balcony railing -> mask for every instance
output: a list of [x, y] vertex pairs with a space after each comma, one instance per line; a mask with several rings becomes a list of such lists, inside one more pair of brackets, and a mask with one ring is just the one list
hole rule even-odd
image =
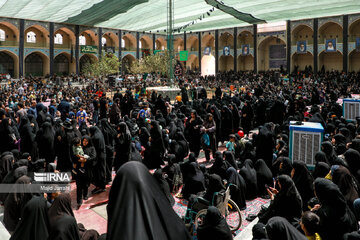
[[360, 36], [350, 36], [348, 41], [351, 42], [356, 42], [356, 39], [359, 38], [360, 38]]
[[296, 45], [298, 41], [307, 41], [307, 45], [312, 45], [314, 43], [313, 39], [292, 39], [292, 45]]
[[318, 41], [319, 44], [324, 44], [326, 39], [336, 39], [336, 42], [339, 43], [343, 43], [343, 38], [341, 37], [342, 38], [331, 37], [333, 38], [329, 37], [325, 37], [327, 38], [321, 37], [320, 37]]
[[0, 41], [0, 48], [1, 46], [12, 47], [19, 46], [19, 42], [15, 40], [16, 41], [7, 40], [5, 41]]
[[40, 42], [34, 43], [25, 42], [24, 44], [25, 48], [49, 48], [49, 43], [44, 42]]
[[243, 45], [247, 45], [248, 44], [250, 48], [253, 48], [254, 44], [252, 43], [247, 43], [237, 42], [237, 47], [239, 50], [242, 46]]
[[135, 47], [125, 47], [120, 49], [122, 49], [122, 51], [129, 51], [130, 52], [135, 51], [138, 49]]
[[[66, 44], [54, 44], [54, 48], [57, 49], [71, 49], [72, 44], [70, 43]], [[73, 45], [73, 49], [75, 49], [75, 45]]]

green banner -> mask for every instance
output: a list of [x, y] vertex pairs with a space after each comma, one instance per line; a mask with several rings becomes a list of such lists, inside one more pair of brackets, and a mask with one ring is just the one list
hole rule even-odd
[[86, 45], [84, 46], [80, 46], [80, 51], [81, 53], [96, 54], [98, 53], [98, 49], [97, 46], [94, 46]]
[[188, 59], [188, 51], [186, 50], [184, 51], [180, 51], [179, 53], [180, 57], [180, 61], [187, 61]]
[[162, 50], [154, 50], [154, 55], [158, 53], [162, 52]]

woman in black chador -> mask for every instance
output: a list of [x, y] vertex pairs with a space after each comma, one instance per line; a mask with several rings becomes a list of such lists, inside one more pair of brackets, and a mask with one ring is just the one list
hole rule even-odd
[[153, 169], [158, 168], [162, 165], [164, 165], [163, 158], [164, 152], [165, 154], [165, 149], [163, 141], [162, 133], [160, 129], [159, 123], [156, 121], [151, 121], [150, 137], [149, 140], [148, 146], [145, 151], [144, 160], [145, 165], [150, 169]]
[[106, 240], [127, 239], [135, 239], [148, 240], [152, 239], [173, 240], [191, 240], [183, 222], [171, 207], [170, 203], [153, 176], [149, 172], [147, 168], [141, 163], [132, 161], [124, 164], [118, 171], [109, 194], [109, 202], [107, 207], [108, 219], [107, 233]]
[[106, 150], [104, 137], [102, 133], [98, 127], [94, 126], [92, 126], [89, 130], [91, 138], [92, 143], [96, 151], [97, 158], [96, 163], [96, 164], [93, 169], [93, 177], [94, 185], [97, 187], [91, 192], [93, 193], [97, 193], [105, 190], [106, 180]]
[[203, 123], [202, 119], [198, 116], [195, 110], [194, 110], [192, 111], [191, 112], [191, 118], [186, 120], [185, 131], [185, 135], [189, 143], [189, 147], [191, 152], [194, 152], [196, 157], [198, 157], [200, 150], [201, 146], [200, 145], [200, 140], [201, 136], [200, 131], [201, 128]]

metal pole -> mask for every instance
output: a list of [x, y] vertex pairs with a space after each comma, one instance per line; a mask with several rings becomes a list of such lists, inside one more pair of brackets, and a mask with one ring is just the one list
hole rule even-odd
[[168, 74], [170, 81], [171, 86], [173, 86], [174, 80], [174, 65], [173, 60], [174, 62], [174, 56], [173, 37], [174, 17], [174, 1], [172, 0], [168, 0], [168, 4], [167, 29], [167, 49], [169, 53], [169, 65]]

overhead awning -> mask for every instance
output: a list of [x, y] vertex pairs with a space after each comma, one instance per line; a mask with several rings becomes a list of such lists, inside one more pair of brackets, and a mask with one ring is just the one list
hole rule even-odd
[[[262, 21], [270, 22], [286, 20], [291, 20], [347, 14], [360, 13], [360, 7], [359, 0], [277, 0], [224, 0], [220, 1], [210, 0], [174, 0], [174, 27], [183, 31], [201, 31], [239, 26], [243, 26]], [[167, 0], [161, 0], [48, 0], [0, 0], [0, 16], [6, 17], [75, 24], [138, 31], [164, 32], [167, 25]], [[215, 6], [220, 3], [220, 7]]]

